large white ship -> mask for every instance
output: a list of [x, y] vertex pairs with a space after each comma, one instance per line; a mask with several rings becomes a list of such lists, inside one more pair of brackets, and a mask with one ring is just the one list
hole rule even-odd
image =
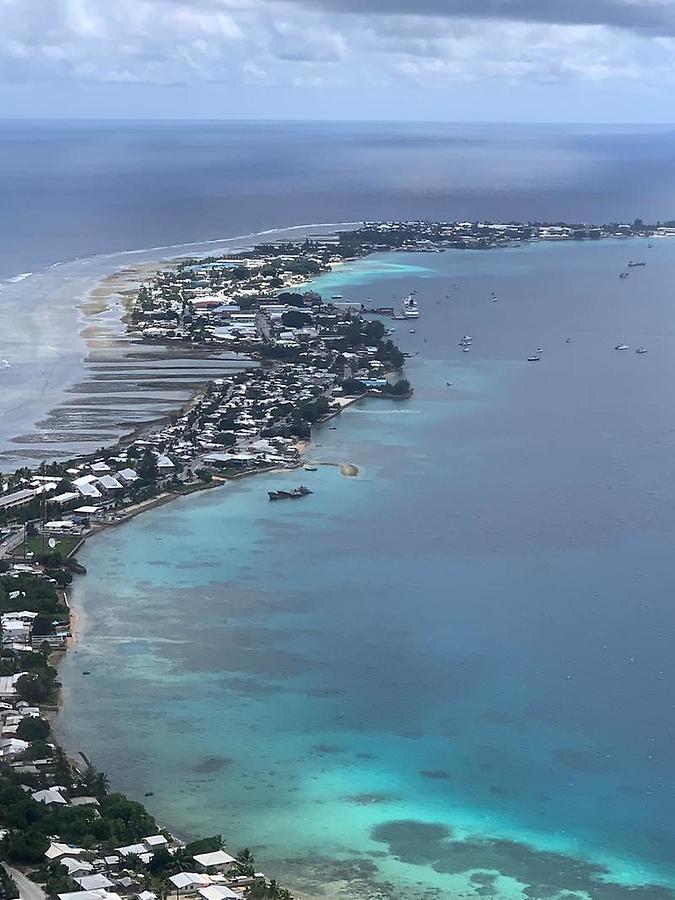
[[415, 319], [419, 318], [419, 309], [413, 294], [411, 293], [403, 300], [399, 311], [395, 311], [393, 315], [393, 319]]

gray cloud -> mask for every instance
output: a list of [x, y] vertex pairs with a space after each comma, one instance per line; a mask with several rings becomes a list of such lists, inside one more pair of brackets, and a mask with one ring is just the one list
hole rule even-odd
[[[319, 7], [336, 12], [381, 15], [434, 16], [444, 18], [481, 19], [564, 25], [596, 25], [620, 28], [652, 35], [675, 36], [675, 7], [670, 0], [302, 0], [314, 9]], [[269, 0], [272, 4], [280, 0]]]

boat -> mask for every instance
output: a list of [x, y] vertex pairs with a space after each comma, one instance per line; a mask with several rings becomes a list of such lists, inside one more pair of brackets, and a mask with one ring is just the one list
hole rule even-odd
[[541, 360], [541, 356], [537, 355], [532, 355], [534, 356], [529, 356], [527, 359], [528, 362], [532, 362], [539, 361]]
[[411, 334], [415, 334], [416, 333], [415, 329], [410, 329], [409, 333]]
[[640, 267], [644, 267], [646, 266], [646, 262], [642, 261], [638, 262], [630, 261], [628, 262], [628, 266], [629, 268]]
[[566, 340], [567, 345], [568, 344], [572, 343], [572, 339], [568, 337]]
[[462, 351], [466, 353], [470, 351], [471, 348], [470, 345], [466, 345], [462, 347]]
[[623, 272], [619, 274], [619, 279], [623, 280], [629, 277], [629, 273], [627, 272]]
[[419, 318], [419, 309], [414, 296], [415, 292], [411, 292], [402, 302], [399, 312], [394, 312], [393, 317], [395, 319], [415, 319]]
[[472, 343], [472, 337], [469, 335], [464, 335], [458, 343], [458, 346], [466, 348], [470, 347]]
[[646, 347], [638, 347], [635, 352], [637, 353], [635, 354], [644, 354], [648, 352]]
[[450, 387], [454, 385], [454, 383], [449, 381], [446, 381], [446, 386]]
[[289, 499], [297, 499], [312, 494], [311, 490], [303, 485], [300, 486], [290, 491], [282, 490], [268, 492], [269, 501], [275, 501]]
[[305, 464], [304, 466], [304, 470], [306, 471], [313, 472], [318, 470], [318, 466], [309, 464]]
[[499, 297], [493, 291], [491, 294], [491, 298], [492, 302], [497, 302], [499, 301]]
[[615, 345], [614, 349], [620, 351], [628, 350], [629, 346], [625, 344], [618, 344], [616, 345]]
[[333, 300], [339, 300], [343, 298], [343, 295], [339, 294], [335, 294], [331, 296], [332, 301]]

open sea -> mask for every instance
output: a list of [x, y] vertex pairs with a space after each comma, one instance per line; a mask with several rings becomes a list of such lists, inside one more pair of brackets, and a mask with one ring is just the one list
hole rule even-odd
[[[418, 289], [421, 317], [417, 323], [397, 323], [396, 338], [412, 355], [405, 373], [416, 389], [411, 401], [365, 400], [316, 432], [310, 453], [319, 471], [259, 476], [165, 506], [91, 540], [80, 557], [90, 572], [73, 589], [81, 639], [60, 667], [65, 697], [57, 732], [71, 750], [83, 750], [108, 772], [114, 786], [145, 802], [161, 821], [183, 836], [221, 831], [231, 851], [250, 845], [263, 868], [305, 898], [564, 900], [673, 900], [675, 896], [675, 605], [675, 424], [670, 391], [675, 379], [675, 241], [542, 244], [499, 251], [380, 255], [316, 281], [319, 291], [383, 303]], [[675, 214], [675, 132], [664, 130], [450, 126], [166, 125], [84, 126], [5, 126], [0, 132], [1, 186], [13, 212], [1, 221], [4, 274], [36, 273], [0, 291], [0, 343], [49, 311], [50, 289], [31, 295], [31, 281], [65, 258], [224, 237], [293, 224], [393, 217], [553, 219], [670, 218]], [[315, 492], [298, 504], [268, 504], [266, 490], [303, 481]], [[122, 256], [69, 262], [73, 279], [129, 264]], [[618, 281], [629, 258], [649, 263]], [[462, 354], [456, 341], [473, 334], [473, 350]], [[70, 333], [73, 373], [79, 362], [77, 339]], [[358, 466], [355, 479], [340, 474], [341, 462]], [[541, 347], [541, 362], [525, 361]]]

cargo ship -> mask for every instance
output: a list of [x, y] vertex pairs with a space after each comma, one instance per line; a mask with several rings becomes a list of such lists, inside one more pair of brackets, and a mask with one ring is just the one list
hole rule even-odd
[[268, 492], [269, 501], [275, 501], [289, 499], [297, 499], [312, 494], [312, 491], [304, 485], [300, 485], [300, 486], [290, 491], [282, 490]]

